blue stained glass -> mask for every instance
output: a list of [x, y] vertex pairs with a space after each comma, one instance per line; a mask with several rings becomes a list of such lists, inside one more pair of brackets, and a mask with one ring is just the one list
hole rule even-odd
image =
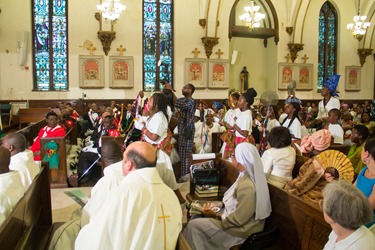
[[67, 90], [68, 86], [68, 80], [67, 73], [68, 69], [67, 62], [67, 33], [66, 0], [34, 0], [34, 10], [33, 14], [35, 35], [33, 40], [34, 44], [34, 66], [36, 70], [35, 76], [36, 76], [34, 89], [37, 90], [47, 91], [52, 90]]
[[319, 33], [318, 50], [318, 82], [317, 87], [319, 91], [321, 89], [324, 81], [327, 77], [336, 73], [336, 65], [337, 27], [337, 16], [336, 11], [333, 5], [327, 1], [323, 5], [320, 11], [319, 18]]
[[[173, 36], [172, 0], [143, 0], [143, 7], [144, 28], [143, 53], [144, 85], [143, 87], [145, 91], [149, 91], [155, 88], [156, 84], [162, 80], [166, 80], [173, 86]], [[157, 66], [159, 59], [162, 63], [160, 67]]]

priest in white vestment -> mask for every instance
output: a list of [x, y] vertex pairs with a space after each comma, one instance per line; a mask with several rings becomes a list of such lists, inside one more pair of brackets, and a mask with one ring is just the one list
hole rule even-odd
[[9, 170], [10, 157], [10, 153], [8, 149], [0, 145], [0, 227], [9, 215], [17, 203], [24, 193], [24, 189], [21, 183], [20, 177], [18, 172]]
[[82, 228], [76, 240], [75, 245], [75, 249], [175, 249], [178, 236], [182, 227], [182, 212], [177, 198], [171, 189], [163, 183], [155, 167], [156, 163], [156, 150], [149, 144], [142, 142], [134, 142], [128, 146], [124, 154], [122, 170], [125, 177], [119, 186], [110, 192], [98, 212], [91, 217], [89, 223]]
[[25, 192], [32, 183], [35, 178], [40, 172], [40, 165], [34, 161], [33, 152], [27, 149], [26, 144], [26, 139], [24, 135], [20, 133], [10, 133], [5, 137], [3, 139], [3, 146], [7, 148], [10, 151], [11, 157], [9, 168], [11, 170], [18, 171], [20, 176], [23, 187]]

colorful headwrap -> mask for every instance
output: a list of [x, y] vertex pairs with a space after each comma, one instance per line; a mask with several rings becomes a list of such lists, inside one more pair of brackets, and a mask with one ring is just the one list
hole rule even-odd
[[324, 83], [323, 82], [323, 87], [325, 87], [330, 91], [331, 95], [335, 97], [339, 97], [339, 96], [336, 91], [340, 77], [340, 75], [333, 75], [329, 77], [328, 77]]
[[323, 129], [317, 131], [310, 136], [307, 136], [302, 139], [301, 144], [301, 149], [302, 153], [307, 153], [312, 152], [315, 148], [315, 150], [322, 151], [326, 149], [330, 146], [331, 140], [331, 134], [327, 129]]
[[214, 108], [218, 109], [218, 110], [222, 108], [223, 106], [223, 104], [219, 102], [215, 101], [213, 103]]

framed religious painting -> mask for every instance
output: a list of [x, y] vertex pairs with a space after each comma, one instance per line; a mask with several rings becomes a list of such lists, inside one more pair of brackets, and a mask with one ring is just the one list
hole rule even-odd
[[229, 60], [221, 59], [211, 59], [209, 60], [208, 79], [208, 88], [225, 89], [229, 88]]
[[79, 58], [79, 87], [82, 88], [103, 88], [105, 87], [104, 76], [104, 56], [84, 55], [80, 55]]
[[297, 73], [296, 80], [296, 90], [312, 90], [313, 88], [313, 81], [312, 83], [313, 77], [313, 64], [298, 64], [294, 65], [296, 66], [295, 72]]
[[279, 63], [278, 66], [278, 89], [282, 90], [286, 90], [289, 84], [292, 83], [293, 80], [296, 80], [297, 83], [297, 81], [296, 76], [297, 78], [297, 73], [296, 69], [295, 64], [289, 63]]
[[345, 71], [345, 90], [348, 91], [360, 91], [361, 72], [361, 66], [346, 66]]
[[109, 88], [120, 89], [133, 88], [134, 86], [134, 61], [133, 57], [129, 56], [109, 56]]
[[189, 83], [194, 84], [195, 88], [200, 89], [207, 88], [208, 70], [207, 71], [208, 65], [208, 60], [203, 58], [185, 58], [185, 73], [184, 80], [185, 78], [185, 83]]

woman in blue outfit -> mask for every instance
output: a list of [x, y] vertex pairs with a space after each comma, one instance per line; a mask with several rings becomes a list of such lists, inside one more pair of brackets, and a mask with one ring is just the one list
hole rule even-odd
[[[369, 138], [362, 149], [361, 156], [363, 163], [366, 165], [359, 174], [357, 179], [354, 184], [355, 186], [363, 192], [368, 199], [374, 211], [375, 211], [375, 138]], [[373, 221], [365, 226], [370, 227], [375, 222]], [[375, 213], [374, 216], [375, 219]]]

